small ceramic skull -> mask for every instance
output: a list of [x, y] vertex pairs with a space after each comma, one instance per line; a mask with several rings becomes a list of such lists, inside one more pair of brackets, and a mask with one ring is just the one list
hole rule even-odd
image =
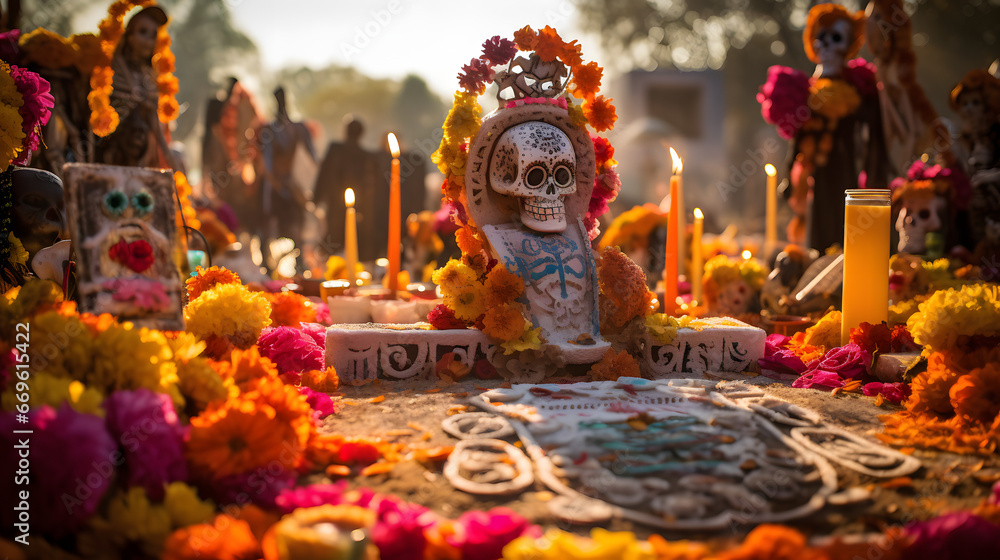
[[916, 192], [903, 197], [903, 206], [899, 213], [895, 226], [899, 234], [898, 252], [914, 254], [923, 254], [927, 249], [927, 234], [941, 231], [946, 221], [945, 213], [947, 208], [947, 203], [944, 197], [936, 195], [932, 192]]
[[497, 142], [491, 159], [489, 178], [491, 187], [498, 193], [519, 198], [520, 221], [527, 227], [538, 232], [563, 232], [567, 226], [564, 198], [576, 192], [576, 160], [571, 141], [563, 131], [553, 125], [536, 121], [530, 121], [513, 127], [505, 131]]
[[836, 73], [845, 65], [847, 52], [852, 38], [852, 25], [847, 19], [838, 19], [831, 25], [818, 30], [813, 41], [813, 48], [819, 59], [819, 63], [823, 69], [823, 74]]

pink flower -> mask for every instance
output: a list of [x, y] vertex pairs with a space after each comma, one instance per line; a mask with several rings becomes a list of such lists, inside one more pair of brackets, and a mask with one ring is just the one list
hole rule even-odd
[[0, 33], [0, 59], [10, 64], [20, 64], [22, 56], [19, 46], [19, 39], [21, 33], [19, 29], [13, 29], [6, 32]]
[[925, 522], [918, 522], [908, 525], [905, 531], [914, 539], [905, 551], [905, 557], [914, 560], [952, 560], [995, 557], [1000, 545], [1000, 526], [991, 523], [985, 519], [966, 511], [946, 514]]
[[[30, 498], [30, 527], [32, 534], [60, 537], [79, 529], [95, 512], [115, 477], [116, 466], [124, 460], [114, 441], [105, 428], [104, 419], [90, 414], [79, 413], [65, 404], [57, 411], [46, 405], [27, 412], [27, 423], [17, 422], [15, 413], [0, 413], [0, 431], [3, 435], [0, 450], [0, 464], [5, 465], [6, 475], [0, 485], [0, 503], [4, 504], [0, 516], [4, 527], [12, 528], [19, 513], [13, 509], [20, 503], [19, 493], [26, 490]], [[31, 431], [30, 435], [14, 434], [15, 430]], [[25, 460], [19, 454], [23, 452], [29, 454]]]
[[803, 72], [786, 67], [777, 65], [769, 68], [766, 82], [761, 87], [756, 99], [761, 105], [761, 113], [765, 121], [777, 127], [779, 135], [786, 139], [790, 139], [794, 137], [798, 130], [809, 118], [812, 114], [807, 105], [810, 83], [809, 78]]
[[108, 430], [124, 450], [126, 482], [129, 487], [141, 485], [152, 500], [161, 500], [164, 494], [164, 484], [176, 481], [186, 481], [188, 477], [187, 464], [184, 456], [183, 445], [186, 430], [180, 423], [171, 399], [168, 395], [141, 388], [133, 391], [117, 390], [103, 402]]
[[26, 165], [33, 151], [39, 147], [40, 139], [40, 130], [49, 120], [51, 114], [50, 110], [54, 105], [54, 98], [50, 92], [50, 83], [37, 74], [17, 66], [11, 66], [11, 76], [14, 80], [17, 88], [23, 97], [24, 103], [19, 109], [22, 120], [22, 129], [26, 136], [23, 143], [24, 149], [14, 163], [20, 165]]
[[848, 61], [843, 73], [844, 79], [850, 83], [858, 90], [859, 94], [865, 97], [875, 95], [878, 89], [878, 84], [876, 76], [876, 66], [862, 58], [858, 58]]
[[324, 326], [318, 323], [300, 323], [301, 327], [301, 331], [309, 335], [321, 349], [325, 350], [326, 336], [326, 330]]
[[385, 497], [372, 504], [377, 514], [377, 520], [371, 531], [372, 542], [377, 546], [381, 560], [408, 560], [416, 558], [422, 558], [426, 545], [425, 527], [433, 523], [432, 517], [424, 507], [414, 504], [408, 504], [393, 497]]
[[834, 373], [838, 374], [842, 379], [851, 379], [861, 376], [865, 371], [870, 362], [870, 354], [857, 344], [849, 343], [844, 346], [830, 349], [824, 356], [817, 361], [815, 365], [810, 364], [810, 369]]
[[302, 330], [283, 326], [274, 328], [270, 327], [264, 330], [258, 340], [259, 349], [261, 354], [271, 360], [282, 374], [325, 369], [323, 348], [318, 344], [313, 336]]
[[293, 465], [279, 461], [273, 461], [267, 465], [251, 471], [214, 479], [198, 487], [199, 495], [205, 496], [220, 504], [244, 504], [249, 501], [265, 509], [275, 509], [277, 499], [281, 494], [294, 486], [299, 474]]
[[322, 325], [331, 325], [333, 322], [330, 314], [328, 305], [327, 303], [316, 298], [310, 298], [316, 311], [316, 322]]
[[338, 408], [329, 395], [315, 391], [308, 387], [302, 386], [297, 388], [299, 393], [305, 396], [307, 402], [314, 411], [314, 416], [317, 420], [338, 412]]
[[493, 66], [507, 64], [514, 56], [518, 50], [514, 42], [497, 35], [483, 43], [483, 53], [481, 58]]
[[890, 383], [873, 382], [865, 384], [862, 388], [863, 394], [867, 396], [874, 396], [880, 394], [888, 401], [894, 404], [899, 404], [911, 394], [911, 390], [910, 385], [902, 382]]
[[813, 369], [808, 371], [799, 377], [793, 382], [792, 386], [796, 388], [805, 388], [828, 389], [838, 388], [844, 386], [844, 381], [837, 373]]
[[764, 357], [759, 359], [758, 363], [765, 376], [780, 378], [784, 376], [798, 376], [807, 370], [806, 364], [790, 350], [784, 348], [790, 338], [780, 334], [773, 334], [768, 336], [765, 342], [765, 348]]
[[536, 526], [531, 525], [525, 518], [507, 508], [497, 507], [486, 512], [480, 511], [468, 511], [455, 521], [456, 534], [448, 538], [448, 543], [460, 550], [463, 559], [495, 560], [501, 558], [503, 547], [516, 538], [527, 535], [536, 537], [541, 536], [541, 530]]
[[160, 282], [142, 277], [112, 279], [101, 284], [103, 289], [112, 293], [112, 300], [120, 302], [129, 302], [138, 308], [154, 312], [169, 309], [171, 302], [164, 286]]
[[306, 508], [329, 504], [337, 505], [342, 503], [345, 492], [347, 492], [346, 481], [342, 480], [334, 484], [313, 484], [308, 486], [294, 487], [287, 488], [280, 491], [274, 501], [277, 510], [286, 514], [291, 512], [298, 508]]

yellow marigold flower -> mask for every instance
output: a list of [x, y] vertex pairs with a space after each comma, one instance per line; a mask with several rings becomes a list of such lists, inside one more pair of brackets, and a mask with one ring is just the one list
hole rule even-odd
[[770, 271], [765, 268], [761, 262], [755, 259], [745, 259], [739, 264], [739, 269], [742, 280], [753, 289], [757, 291], [761, 290]]
[[163, 503], [169, 515], [173, 528], [179, 528], [206, 522], [214, 517], [215, 511], [215, 504], [210, 500], [201, 501], [195, 489], [182, 482], [172, 482], [166, 486], [164, 499]]
[[435, 271], [432, 276], [433, 282], [441, 287], [442, 292], [454, 291], [460, 288], [476, 282], [478, 280], [475, 272], [472, 268], [458, 260], [454, 259], [450, 259], [444, 267]]
[[160, 558], [164, 543], [171, 530], [171, 516], [162, 504], [151, 503], [143, 488], [136, 486], [126, 492], [120, 491], [108, 504], [106, 517], [96, 516], [90, 521], [90, 530], [81, 535], [78, 545], [80, 551], [85, 557], [118, 558], [130, 547], [139, 547], [142, 555], [155, 558]]
[[[63, 403], [68, 403], [70, 407], [79, 412], [104, 417], [105, 412], [102, 406], [104, 395], [99, 391], [93, 388], [87, 387], [79, 381], [63, 377], [57, 377], [44, 373], [34, 373], [30, 378], [29, 407], [34, 408], [47, 405], [55, 409], [60, 408]], [[21, 402], [16, 397], [13, 383], [11, 383], [1, 397], [3, 410], [14, 411], [17, 404]]]
[[504, 351], [505, 356], [521, 351], [538, 349], [542, 346], [541, 331], [541, 327], [533, 328], [531, 321], [525, 321], [524, 330], [520, 338], [502, 343], [501, 347]]
[[506, 342], [519, 338], [524, 331], [525, 320], [521, 311], [519, 304], [508, 304], [491, 305], [486, 309], [483, 321], [483, 332], [489, 336]]
[[842, 312], [834, 310], [823, 316], [817, 323], [805, 331], [804, 344], [813, 346], [827, 350], [831, 348], [841, 346], [841, 332]]
[[444, 294], [444, 302], [446, 306], [453, 310], [457, 317], [466, 321], [473, 322], [486, 311], [486, 291], [485, 286], [477, 281], [475, 281], [470, 284], [458, 287], [454, 290], [450, 290]]
[[479, 105], [475, 93], [466, 93], [460, 90], [454, 94], [454, 103], [444, 123], [444, 128], [448, 136], [455, 139], [465, 139], [473, 137], [482, 125], [481, 119], [482, 109]]
[[667, 345], [671, 344], [675, 337], [680, 326], [677, 319], [665, 313], [655, 313], [646, 317], [645, 322], [648, 331], [656, 340], [662, 344]]
[[921, 301], [917, 299], [907, 299], [889, 306], [888, 313], [888, 320], [887, 322], [890, 327], [898, 325], [905, 325], [910, 317], [918, 311], [918, 306]]
[[919, 311], [908, 319], [907, 326], [917, 343], [925, 346], [925, 353], [955, 348], [960, 343], [960, 337], [970, 337], [978, 335], [990, 337], [1000, 335], [1000, 323], [997, 319], [1000, 315], [1000, 286], [993, 284], [964, 285], [961, 289], [951, 289], [935, 292], [924, 302], [919, 305]]
[[519, 276], [512, 273], [502, 264], [497, 264], [487, 275], [485, 283], [488, 294], [487, 305], [492, 306], [497, 306], [507, 304], [512, 302], [525, 292], [524, 282]]
[[844, 81], [822, 78], [817, 80], [810, 88], [809, 107], [817, 113], [834, 120], [843, 118], [851, 114], [859, 107], [861, 100], [856, 88]]
[[53, 311], [36, 315], [31, 322], [32, 364], [35, 374], [46, 373], [55, 377], [70, 378], [82, 381], [91, 368], [94, 345], [91, 334], [85, 324], [77, 316], [67, 317]]
[[196, 357], [188, 359], [175, 359], [176, 374], [178, 379], [178, 387], [182, 395], [190, 399], [197, 405], [198, 409], [204, 409], [209, 403], [226, 398], [228, 391], [225, 384], [220, 376], [211, 366], [208, 360], [200, 357]]
[[9, 260], [12, 264], [19, 265], [23, 265], [28, 263], [29, 255], [20, 240], [15, 236], [13, 232], [10, 232], [7, 239], [10, 244], [10, 249]]
[[203, 341], [213, 335], [227, 339], [238, 348], [248, 348], [255, 343], [263, 329], [271, 324], [271, 306], [264, 296], [251, 292], [244, 286], [237, 284], [226, 284], [216, 286], [198, 296], [185, 307], [184, 312], [187, 330]]
[[569, 558], [592, 560], [657, 560], [652, 548], [647, 542], [639, 541], [634, 533], [629, 531], [613, 532], [594, 527], [589, 538], [555, 529], [548, 530], [541, 539], [530, 537], [520, 537], [514, 540], [503, 549], [503, 560], [558, 560]]

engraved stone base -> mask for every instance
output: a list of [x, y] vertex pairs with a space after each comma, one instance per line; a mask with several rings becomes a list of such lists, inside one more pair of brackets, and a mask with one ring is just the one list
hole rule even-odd
[[[335, 368], [341, 380], [348, 383], [380, 379], [392, 381], [412, 379], [427, 379], [433, 377], [434, 366], [441, 357], [450, 352], [456, 353], [463, 364], [471, 367], [480, 359], [492, 359], [497, 349], [482, 332], [474, 329], [458, 330], [428, 330], [426, 324], [404, 326], [368, 323], [333, 325], [327, 329], [326, 364]], [[653, 378], [675, 372], [701, 373], [707, 371], [742, 372], [763, 356], [765, 335], [763, 330], [727, 318], [702, 320], [708, 327], [697, 330], [686, 328], [679, 330], [672, 344], [664, 346], [651, 337], [647, 337], [641, 362], [645, 376]]]
[[763, 357], [766, 335], [765, 331], [730, 318], [709, 318], [698, 321], [703, 324], [708, 323], [709, 327], [696, 330], [685, 328], [679, 329], [671, 345], [664, 345], [651, 336], [646, 336], [643, 358], [640, 363], [644, 366], [644, 374], [650, 377], [678, 372], [702, 373], [706, 371], [742, 372]]

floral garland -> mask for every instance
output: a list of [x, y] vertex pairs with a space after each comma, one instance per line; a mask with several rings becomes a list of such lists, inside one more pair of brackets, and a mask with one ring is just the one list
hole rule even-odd
[[[114, 52], [125, 31], [124, 16], [135, 7], [144, 8], [156, 5], [155, 0], [117, 0], [109, 6], [107, 17], [99, 23], [99, 34], [102, 56], [100, 63], [94, 66], [91, 76], [91, 91], [88, 97], [91, 114], [90, 122], [93, 132], [100, 137], [104, 137], [114, 132], [119, 124], [119, 117], [115, 109], [111, 106], [110, 99], [113, 92], [114, 71], [111, 65]], [[175, 68], [175, 58], [170, 49], [171, 41], [167, 28], [169, 22], [159, 27], [152, 64], [157, 73], [157, 85], [159, 93], [158, 106], [158, 114], [160, 122], [167, 123], [177, 118], [180, 110], [175, 98], [178, 88], [177, 78], [172, 74]]]

